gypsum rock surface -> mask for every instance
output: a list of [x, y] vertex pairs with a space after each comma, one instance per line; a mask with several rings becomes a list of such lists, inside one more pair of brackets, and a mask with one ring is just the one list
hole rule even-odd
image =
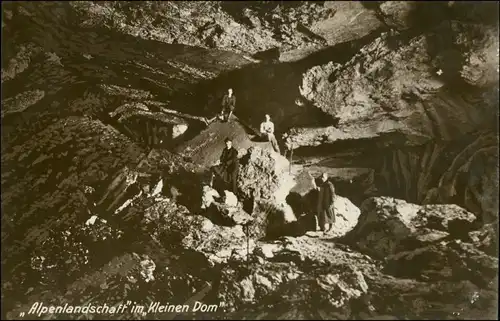
[[248, 149], [245, 155], [243, 155], [240, 161], [241, 166], [238, 175], [238, 186], [242, 193], [248, 198], [253, 197], [257, 199], [269, 200], [274, 203], [279, 204], [285, 202], [286, 197], [291, 189], [295, 184], [294, 178], [290, 175], [289, 170], [290, 165], [288, 161], [285, 157], [257, 147], [253, 147]]
[[175, 43], [206, 48], [230, 51], [246, 55], [251, 60], [269, 59], [265, 55], [276, 48], [279, 54], [274, 58], [283, 61], [297, 60], [307, 55], [333, 45], [357, 39], [376, 30], [382, 25], [373, 12], [365, 8], [358, 1], [350, 3], [307, 3], [283, 4], [259, 2], [243, 5], [236, 3], [215, 2], [208, 4], [189, 3], [169, 4], [157, 4], [149, 1], [140, 6], [133, 4], [94, 4], [78, 2], [71, 5], [78, 14], [80, 25], [87, 28], [101, 26], [123, 33], [146, 39], [156, 40], [167, 43]]
[[[474, 97], [478, 102], [482, 95], [498, 82], [498, 75], [493, 66], [498, 60], [496, 51], [497, 41], [494, 36], [495, 32], [490, 28], [478, 25], [469, 26], [458, 22], [453, 22], [450, 27], [444, 24], [431, 33], [414, 37], [407, 40], [385, 34], [364, 48], [345, 65], [332, 63], [311, 68], [304, 76], [301, 91], [302, 96], [319, 108], [337, 118], [339, 125], [316, 129], [292, 129], [289, 138], [294, 146], [312, 146], [344, 139], [374, 138], [388, 132], [399, 132], [416, 145], [432, 138], [448, 140], [455, 136], [472, 131], [489, 122], [495, 111], [488, 102], [477, 105], [467, 102]], [[451, 80], [464, 82], [479, 88], [484, 88], [484, 92], [473, 92], [469, 90], [462, 93], [456, 93], [456, 89], [461, 83], [452, 84]], [[470, 69], [476, 70], [481, 76], [482, 83], [476, 83], [465, 71]], [[480, 55], [482, 63], [475, 63], [466, 57]], [[451, 35], [451, 41], [440, 40], [445, 34]], [[441, 52], [456, 56], [447, 59]], [[399, 46], [395, 47], [391, 41], [399, 41]]]
[[405, 248], [418, 247], [422, 244], [444, 239], [449, 236], [456, 238], [466, 237], [468, 231], [473, 230], [476, 217], [471, 213], [455, 205], [428, 205], [422, 206], [387, 197], [374, 197], [366, 200], [360, 208], [361, 214], [355, 228], [345, 236], [346, 242], [352, 244], [378, 258], [383, 258], [390, 254], [394, 254]]
[[[111, 247], [107, 257], [89, 255], [91, 262], [109, 261], [102, 266], [93, 267], [74, 282], [67, 280], [69, 290], [51, 287], [30, 286], [22, 279], [31, 277], [22, 266], [15, 272], [14, 282], [2, 284], [10, 293], [2, 292], [3, 310], [15, 310], [10, 316], [16, 318], [31, 307], [33, 302], [44, 302], [63, 305], [69, 301], [76, 305], [90, 301], [98, 303], [118, 303], [137, 299], [142, 305], [159, 298], [181, 304], [211, 283], [215, 289], [216, 271], [206, 268], [206, 257], [223, 251], [212, 243], [201, 247], [204, 255], [195, 255], [199, 260], [195, 268], [203, 267], [201, 274], [190, 267], [185, 256], [177, 257], [140, 230], [143, 209], [156, 202], [187, 203], [195, 180], [189, 170], [178, 174], [182, 160], [177, 158], [170, 164], [162, 158], [175, 158], [160, 150], [153, 150], [138, 170], [127, 157], [146, 154], [148, 137], [154, 135], [156, 129], [134, 130], [133, 136], [117, 124], [108, 124], [104, 115], [93, 113], [103, 110], [106, 115], [127, 104], [143, 104], [153, 109], [158, 106], [183, 109], [184, 105], [168, 106], [167, 94], [203, 79], [210, 78], [248, 62], [245, 58], [225, 52], [203, 51], [198, 48], [166, 47], [159, 43], [150, 44], [135, 37], [117, 39], [117, 35], [101, 28], [78, 30], [65, 23], [78, 21], [75, 16], [66, 14], [57, 7], [68, 8], [72, 5], [46, 3], [39, 6], [28, 3], [8, 6], [1, 14], [8, 17], [2, 24], [3, 37], [6, 61], [15, 56], [20, 45], [28, 39], [43, 48], [40, 55], [19, 53], [20, 60], [29, 56], [30, 63], [14, 61], [12, 67], [2, 70], [2, 85], [9, 98], [34, 90], [44, 90], [44, 98], [20, 112], [7, 114], [2, 121], [2, 153], [15, 154], [21, 145], [32, 140], [40, 130], [63, 131], [67, 116], [92, 115], [92, 127], [102, 127], [114, 133], [121, 146], [140, 146], [140, 154], [125, 149], [125, 170], [115, 158], [123, 152], [113, 149], [109, 156], [99, 151], [99, 158], [107, 159], [104, 164], [99, 163], [100, 173], [90, 186], [81, 183], [82, 194], [70, 189], [61, 202], [71, 204], [62, 210], [79, 214], [79, 222], [64, 214], [60, 221], [51, 220], [50, 227], [57, 230], [55, 235], [65, 235], [57, 223], [79, 226], [97, 214], [96, 225], [102, 224], [101, 217], [112, 227], [124, 231], [119, 243], [124, 248]], [[375, 311], [364, 305], [369, 312], [361, 318], [389, 315], [397, 319], [412, 317], [473, 318], [474, 314], [484, 317], [496, 295], [466, 281], [457, 282], [443, 281], [429, 283], [385, 276], [370, 279], [364, 275]], [[169, 202], [158, 195], [152, 197], [146, 192], [140, 193], [141, 186], [148, 185], [154, 191], [158, 178], [146, 183], [145, 174], [156, 175], [163, 172], [171, 173], [164, 180], [164, 193], [172, 196]], [[1, 179], [4, 191], [15, 183], [30, 187], [30, 183], [23, 183], [25, 168], [23, 164]], [[31, 217], [21, 220], [33, 224], [33, 233], [28, 233], [28, 239], [38, 232], [37, 225], [54, 211], [44, 213], [44, 206], [34, 205]], [[28, 193], [29, 188], [20, 188], [14, 201], [2, 212], [24, 213], [24, 208], [17, 209], [14, 205], [32, 204], [31, 198], [20, 196]], [[324, 277], [311, 273], [300, 281], [308, 285], [304, 296], [298, 298], [306, 308], [310, 292], [324, 293], [311, 280]], [[298, 303], [282, 302], [283, 309], [297, 316], [325, 316], [323, 312], [292, 308]], [[361, 23], [355, 10], [349, 14], [336, 13], [335, 19], [347, 17], [351, 24], [338, 20], [348, 33]], [[90, 163], [76, 162], [79, 166], [71, 171], [84, 171], [96, 160], [89, 157], [100, 140], [94, 137], [89, 143], [92, 147], [84, 157]], [[2, 218], [2, 235], [11, 234], [16, 228], [15, 222]], [[175, 249], [185, 253], [193, 253], [191, 245], [196, 248], [198, 242], [186, 241], [186, 252], [182, 246]], [[342, 315], [332, 314], [337, 318], [356, 315], [360, 309], [353, 308]], [[256, 317], [261, 315], [256, 307], [245, 307], [238, 316], [257, 310]], [[96, 137], [103, 136], [82, 125], [82, 131]], [[71, 137], [82, 135], [71, 121]], [[93, 203], [107, 194], [105, 201], [94, 210]], [[45, 153], [42, 146], [34, 152], [33, 159]], [[263, 107], [270, 111], [282, 106], [270, 104]], [[20, 233], [15, 237], [22, 245], [24, 233]], [[158, 318], [172, 318], [171, 315], [147, 315]], [[213, 262], [225, 262], [228, 256], [222, 256]], [[361, 266], [360, 260], [354, 260], [347, 264]], [[42, 190], [56, 187], [49, 181]], [[178, 177], [189, 178], [189, 183], [181, 183]], [[280, 290], [276, 291], [272, 298], [281, 298]], [[11, 167], [16, 164], [15, 157], [7, 163]], [[8, 251], [16, 252], [20, 246], [14, 245]], [[30, 173], [28, 180], [33, 181], [37, 173]], [[125, 315], [130, 318], [143, 318], [143, 315]], [[336, 37], [336, 28], [332, 29], [329, 37]], [[240, 257], [236, 257], [237, 265], [244, 266]], [[13, 308], [20, 302], [25, 304], [17, 310]], [[214, 317], [198, 314], [196, 318]], [[346, 5], [356, 8], [359, 2]], [[48, 160], [37, 164], [46, 167]], [[101, 80], [106, 86], [95, 86]], [[203, 56], [196, 64], [196, 55]], [[272, 82], [282, 78], [280, 73]], [[195, 221], [182, 217], [187, 223]], [[137, 126], [147, 128], [145, 122]], [[56, 142], [61, 137], [51, 136]], [[103, 226], [103, 237], [108, 229]], [[91, 168], [91, 177], [97, 173]], [[280, 87], [268, 87], [269, 91]], [[343, 11], [340, 2], [338, 11]]]

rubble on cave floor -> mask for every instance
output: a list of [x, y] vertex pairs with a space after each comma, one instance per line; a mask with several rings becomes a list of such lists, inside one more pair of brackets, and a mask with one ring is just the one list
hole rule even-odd
[[[329, 234], [306, 229], [299, 235], [275, 236], [274, 240], [261, 239], [252, 245], [252, 250], [239, 258], [233, 257], [228, 260], [229, 267], [224, 270], [219, 298], [233, 303], [230, 311], [236, 315], [238, 309], [254, 309], [264, 303], [286, 297], [286, 289], [301, 287], [306, 292], [292, 293], [297, 301], [316, 295], [324, 300], [324, 314], [338, 317], [356, 314], [376, 317], [384, 314], [404, 317], [395, 305], [392, 309], [389, 303], [382, 304], [378, 299], [367, 303], [363, 297], [383, 297], [382, 291], [394, 291], [403, 284], [410, 282], [423, 289], [426, 285], [436, 291], [440, 290], [425, 282], [450, 282], [446, 286], [450, 289], [454, 287], [463, 294], [460, 304], [466, 305], [465, 293], [459, 282], [471, 282], [471, 288], [483, 289], [485, 298], [491, 296], [491, 281], [498, 266], [498, 260], [487, 253], [489, 248], [484, 245], [487, 241], [486, 232], [472, 232], [476, 218], [473, 214], [455, 205], [418, 205], [387, 197], [367, 199], [359, 209], [342, 196], [336, 196], [335, 207], [338, 217], [333, 232]], [[309, 179], [301, 179], [302, 186], [295, 189], [296, 200], [287, 199], [296, 211], [311, 211], [315, 202], [307, 197], [313, 186]], [[456, 312], [449, 309], [450, 303], [434, 299], [433, 304], [441, 307], [441, 315], [451, 315]], [[403, 302], [416, 315], [425, 315], [409, 301]], [[304, 315], [310, 309], [306, 305], [294, 311], [294, 315]], [[321, 274], [322, 266], [327, 267], [328, 273]], [[472, 313], [478, 307], [472, 306], [471, 311], [459, 313]], [[269, 232], [269, 225], [264, 225], [264, 232]], [[329, 294], [323, 293], [326, 283]], [[306, 224], [299, 219], [295, 224]], [[466, 239], [468, 230], [472, 238]], [[398, 267], [409, 265], [401, 271]], [[345, 227], [338, 221], [348, 223]], [[280, 224], [287, 226], [283, 219]], [[329, 301], [327, 295], [333, 295]], [[460, 311], [467, 311], [467, 306]], [[362, 309], [362, 313], [354, 309]]]
[[[188, 319], [246, 318], [347, 319], [465, 319], [495, 317], [498, 298], [498, 224], [481, 225], [480, 211], [488, 211], [495, 218], [495, 176], [492, 172], [494, 134], [456, 153], [448, 149], [457, 141], [471, 139], [491, 121], [490, 85], [498, 82], [496, 29], [485, 26], [468, 3], [449, 2], [437, 7], [426, 30], [410, 30], [422, 22], [411, 14], [415, 3], [387, 2], [378, 3], [342, 2], [242, 5], [191, 3], [145, 4], [146, 8], [158, 8], [154, 19], [136, 5], [77, 3], [67, 6], [51, 3], [7, 4], [2, 29], [9, 37], [1, 83], [7, 93], [2, 136], [2, 165], [9, 168], [2, 173], [2, 239], [9, 243], [1, 257], [6, 281], [2, 283], [2, 318], [16, 319], [37, 301], [49, 305], [120, 304], [129, 301], [145, 305], [157, 301], [181, 304], [195, 300], [221, 305], [217, 313], [176, 316]], [[228, 84], [235, 85], [242, 119], [250, 122], [269, 111], [299, 145], [318, 147], [327, 153], [318, 156], [313, 147], [308, 158], [325, 158], [314, 166], [295, 166], [266, 143], [253, 141], [252, 130], [236, 118], [228, 123], [214, 122], [174, 150], [181, 156], [151, 147], [151, 142], [162, 138], [150, 121], [136, 123], [137, 116], [174, 124], [165, 135], [173, 139], [196, 134], [197, 127], [158, 112], [164, 108], [183, 108], [197, 112], [216, 102], [217, 91]], [[227, 190], [217, 194], [207, 186], [203, 172], [219, 158], [225, 137], [231, 137], [241, 156], [238, 197]], [[335, 203], [336, 221], [331, 234], [315, 231], [314, 217], [316, 197], [311, 176], [327, 170], [339, 188]], [[397, 145], [384, 155], [382, 174], [389, 188], [404, 190], [406, 200], [389, 197], [376, 181], [379, 172], [378, 157], [367, 159], [370, 168], [333, 168], [341, 157], [354, 161], [368, 154], [338, 150], [343, 140], [355, 144], [363, 140], [374, 147]], [[421, 206], [409, 199], [414, 188], [429, 195]], [[130, 313], [119, 317], [173, 319], [173, 315], [142, 315]], [[413, 144], [423, 148], [407, 154], [399, 145]], [[448, 160], [451, 168], [441, 179], [432, 172], [445, 167]], [[200, 95], [194, 88], [205, 80], [211, 92], [207, 98], [204, 85]], [[133, 129], [130, 137], [109, 118]], [[474, 88], [474, 95], [462, 88], [456, 79]], [[466, 199], [459, 207], [451, 196]], [[280, 63], [310, 56], [296, 63]], [[442, 7], [452, 8], [443, 17]], [[317, 50], [342, 43], [323, 52]]]

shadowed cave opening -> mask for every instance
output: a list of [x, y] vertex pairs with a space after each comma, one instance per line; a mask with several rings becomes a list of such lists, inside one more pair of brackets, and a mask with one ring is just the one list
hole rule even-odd
[[[80, 81], [65, 88], [63, 92], [48, 95], [30, 108], [37, 111], [7, 115], [3, 120], [8, 128], [2, 128], [2, 151], [9, 151], [22, 141], [29, 141], [34, 130], [22, 128], [35, 124], [42, 128], [54, 123], [54, 115], [88, 115], [126, 136], [131, 147], [140, 149], [142, 154], [155, 153], [167, 159], [181, 143], [191, 140], [207, 127], [201, 122], [186, 120], [188, 129], [175, 141], [162, 139], [172, 135], [172, 124], [135, 116], [124, 122], [109, 116], [109, 111], [125, 102], [122, 98], [101, 94], [94, 84], [111, 82], [117, 85], [148, 90], [155, 100], [183, 113], [212, 117], [220, 108], [219, 102], [227, 87], [234, 87], [241, 106], [236, 115], [255, 128], [265, 113], [271, 113], [280, 134], [294, 127], [338, 126], [338, 118], [321, 111], [310, 102], [304, 101], [301, 106], [296, 105], [303, 73], [310, 68], [332, 61], [343, 64], [353, 57], [363, 45], [368, 44], [388, 28], [384, 27], [361, 39], [321, 50], [303, 60], [292, 63], [280, 63], [275, 58], [280, 54], [274, 49], [253, 56], [266, 61], [237, 69], [207, 81], [177, 84], [164, 80], [164, 76], [142, 73], [140, 68], [123, 62], [128, 58], [116, 57], [118, 62], [106, 57], [106, 52], [95, 53], [94, 60], [83, 68], [74, 68], [86, 62], [78, 54], [64, 56], [61, 61], [73, 72], [82, 74]], [[430, 140], [419, 146], [407, 146], [411, 138], [392, 133], [373, 139], [346, 140], [315, 147], [303, 147], [294, 151], [293, 164], [311, 167], [315, 174], [324, 168], [349, 169], [356, 173], [348, 175], [341, 171], [331, 177], [339, 194], [348, 198], [358, 207], [368, 196], [391, 196], [421, 204], [427, 196], [420, 191], [429, 190], [438, 183], [455, 162], [466, 170], [451, 171], [451, 177], [442, 180], [455, 186], [456, 193], [449, 198], [447, 189], [429, 197], [430, 202], [456, 203], [476, 213], [484, 210], [478, 195], [483, 194], [485, 185], [476, 179], [482, 173], [469, 174], [468, 168], [487, 167], [491, 161], [484, 155], [456, 158], [458, 154], [481, 134], [473, 133], [452, 141]], [[191, 213], [196, 212], [201, 195], [201, 187], [207, 178], [188, 169], [171, 171], [166, 166], [150, 177], [142, 177], [124, 190], [124, 185], [118, 184], [101, 204], [90, 196], [80, 197], [80, 190], [66, 190], [73, 202], [68, 210], [73, 216], [63, 216], [64, 228], [83, 225], [90, 212], [106, 219], [110, 226], [123, 228], [125, 235], [123, 240], [88, 241], [89, 234], [81, 237], [93, 245], [89, 248], [94, 256], [91, 265], [76, 274], [69, 269], [55, 289], [76, 280], [79, 276], [104, 266], [109, 255], [119, 256], [130, 251], [151, 255], [158, 266], [157, 278], [168, 281], [168, 286], [159, 288], [153, 284], [141, 283], [141, 291], [133, 293], [131, 297], [140, 301], [145, 297], [172, 298], [171, 303], [184, 303], [191, 295], [188, 285], [197, 284], [197, 291], [208, 279], [215, 280], [205, 302], [218, 303], [217, 291], [224, 291], [222, 266], [209, 266], [207, 259], [195, 251], [186, 251], [168, 247], [182, 240], [183, 231], [158, 232], [156, 223], [145, 224], [140, 220], [146, 207], [154, 204], [155, 200], [141, 200], [118, 214], [113, 213], [123, 202], [139, 194], [145, 184], [151, 189], [162, 177], [164, 182], [162, 194], [169, 197], [175, 196], [178, 203], [187, 206]], [[155, 66], [168, 72], [177, 70], [163, 64], [167, 60], [182, 56], [212, 63], [209, 53], [214, 51], [179, 45], [167, 45], [108, 30], [111, 38], [138, 44], [124, 56], [137, 56], [139, 61], [145, 58], [137, 48], [144, 45], [145, 51], [163, 52], [165, 60], [157, 59]], [[41, 224], [60, 208], [46, 208], [31, 219], [21, 218], [17, 227], [8, 221], [11, 227], [5, 229], [7, 241], [14, 243], [4, 265], [8, 277], [30, 268], [26, 265], [18, 265], [20, 256], [36, 247], [25, 249], [14, 242], [30, 232], [29, 227]], [[16, 216], [34, 209], [30, 207], [41, 189], [59, 184], [56, 175], [68, 176], [73, 151], [84, 148], [68, 144], [59, 145], [51, 151], [55, 156], [51, 166], [64, 168], [59, 172], [53, 171], [47, 176], [44, 185], [37, 185], [33, 197], [25, 195], [15, 200], [20, 204]], [[399, 295], [405, 291], [380, 291], [385, 295], [369, 299], [380, 305], [391, 306], [392, 314], [403, 317], [436, 316], [432, 313], [409, 312], [400, 307]], [[19, 289], [10, 290], [5, 310], [13, 309], [17, 299], [25, 300], [27, 288], [36, 284], [40, 276], [35, 273], [13, 278]], [[312, 194], [303, 196], [291, 191], [286, 200], [295, 212], [303, 212], [314, 203]], [[303, 235], [303, 220], [280, 229], [268, 231], [268, 238], [277, 239], [283, 235]], [[30, 66], [24, 73], [4, 84], [13, 94], [28, 81], [34, 67]], [[95, 95], [97, 103], [84, 99], [80, 108], [66, 109], [65, 103], [53, 107], [50, 101], [67, 102], [86, 94]], [[31, 173], [43, 173], [42, 164], [29, 165], [38, 157], [32, 154], [15, 166]], [[109, 187], [109, 181], [122, 172], [114, 167], [106, 181], [89, 181], [99, 194], [104, 194]], [[109, 293], [118, 297], [136, 285], [121, 289], [115, 285], [129, 282], [122, 276], [111, 281]], [[242, 272], [237, 278], [238, 282], [248, 277], [260, 262], [249, 262], [245, 266], [235, 264], [234, 269]], [[240, 13], [239, 4], [226, 2], [224, 6], [238, 22], [249, 23]], [[457, 91], [464, 88], [460, 82], [453, 82], [459, 61], [450, 58], [450, 86]], [[283, 6], [295, 6], [300, 3], [256, 2], [256, 11]], [[291, 309], [279, 298], [267, 299], [263, 304], [276, 304], [275, 316]], [[400, 45], [413, 37], [410, 31], [394, 37], [394, 45]], [[369, 305], [364, 296], [350, 307], [365, 311]], [[108, 65], [111, 70], [102, 70], [102, 77], [91, 64]], [[226, 61], [243, 60], [239, 55], [227, 54]], [[99, 40], [89, 37], [79, 39], [99, 46]], [[157, 222], [170, 225], [172, 217], [166, 215]], [[407, 271], [413, 277], [418, 267], [412, 264]], [[324, 316], [309, 307], [308, 316]], [[43, 63], [42, 57], [35, 57], [33, 63]], [[298, 259], [282, 258], [287, 264]], [[15, 184], [15, 176], [5, 178]], [[92, 27], [86, 30], [104, 32]], [[437, 52], [440, 46], [428, 50]], [[262, 317], [262, 313], [256, 312], [255, 317]], [[349, 317], [337, 315], [340, 320]], [[422, 16], [433, 15], [424, 11]], [[375, 4], [363, 3], [371, 8]], [[471, 190], [475, 185], [478, 194]], [[167, 265], [170, 271], [161, 270]], [[60, 54], [67, 49], [58, 49]], [[156, 235], [154, 240], [147, 235]], [[440, 296], [441, 292], [429, 295]], [[487, 144], [481, 148], [492, 148]], [[353, 169], [364, 169], [358, 173]]]

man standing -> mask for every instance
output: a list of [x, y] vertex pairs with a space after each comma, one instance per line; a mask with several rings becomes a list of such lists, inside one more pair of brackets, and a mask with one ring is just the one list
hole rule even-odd
[[320, 183], [318, 187], [319, 191], [318, 196], [317, 211], [319, 227], [324, 232], [328, 232], [332, 229], [335, 222], [334, 204], [335, 196], [335, 189], [332, 183], [328, 181], [328, 175], [325, 171], [321, 177]]
[[274, 124], [271, 120], [270, 116], [267, 113], [265, 116], [266, 120], [265, 121], [261, 123], [260, 128], [261, 137], [267, 141], [271, 142], [271, 144], [274, 150], [278, 153], [280, 153], [280, 151], [277, 140], [276, 139], [274, 133]]
[[228, 122], [235, 108], [236, 101], [236, 97], [234, 96], [232, 88], [229, 88], [227, 94], [223, 96], [222, 103], [222, 109], [220, 114], [220, 118], [224, 121]]
[[237, 179], [239, 168], [239, 164], [238, 153], [236, 149], [232, 146], [232, 141], [228, 138], [225, 139], [226, 148], [224, 148], [219, 161], [214, 169], [215, 173], [223, 180], [225, 184], [225, 189], [232, 191], [237, 196]]

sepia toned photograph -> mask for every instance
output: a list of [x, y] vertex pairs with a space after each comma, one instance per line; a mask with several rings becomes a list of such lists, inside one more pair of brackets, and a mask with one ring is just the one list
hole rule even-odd
[[499, 1], [245, 1], [2, 1], [1, 51], [1, 320], [498, 320], [499, 164]]

